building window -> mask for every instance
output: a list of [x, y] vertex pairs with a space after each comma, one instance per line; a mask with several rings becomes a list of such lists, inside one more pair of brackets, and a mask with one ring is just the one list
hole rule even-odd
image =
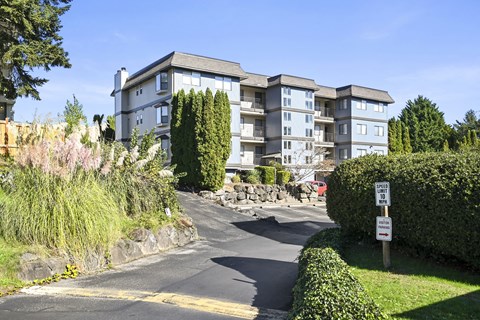
[[220, 90], [231, 91], [232, 89], [231, 78], [226, 77], [222, 77], [216, 76], [215, 79], [215, 88]]
[[284, 141], [283, 146], [284, 144], [284, 149], [289, 150], [291, 150], [292, 145], [291, 142], [292, 141]]
[[306, 130], [305, 128], [305, 133], [306, 137], [312, 137], [313, 135], [313, 129], [311, 129], [307, 128]]
[[362, 100], [361, 102], [357, 102], [357, 109], [363, 110], [367, 110], [367, 104], [366, 100]]
[[346, 110], [347, 108], [347, 99], [342, 99], [344, 100], [340, 100], [339, 109], [342, 110]]
[[291, 98], [285, 98], [284, 96], [283, 101], [283, 106], [287, 106], [290, 107], [291, 105]]
[[305, 149], [308, 150], [313, 150], [313, 143], [311, 142], [305, 142]]
[[161, 149], [167, 153], [168, 153], [169, 143], [169, 139], [167, 138], [162, 138], [161, 141]]
[[290, 164], [292, 163], [291, 159], [291, 155], [284, 155], [283, 158], [284, 164]]
[[283, 94], [286, 95], [291, 95], [291, 88], [287, 87], [283, 87]]
[[138, 96], [138, 95], [143, 93], [143, 88], [141, 87], [136, 87], [136, 96]]
[[201, 84], [201, 74], [197, 72], [192, 72], [192, 85], [195, 86], [200, 86]]
[[365, 149], [357, 149], [357, 156], [361, 157], [362, 156], [366, 156], [367, 154], [367, 150]]
[[367, 126], [364, 124], [357, 124], [357, 134], [364, 135], [368, 134], [367, 133]]
[[311, 101], [305, 101], [305, 108], [309, 110], [313, 110], [313, 102]]
[[285, 112], [283, 113], [284, 117], [284, 121], [291, 121], [291, 112]]
[[168, 76], [166, 72], [159, 73], [161, 74], [156, 75], [156, 91], [163, 91], [168, 90]]
[[305, 98], [312, 99], [313, 95], [312, 91], [305, 91]]
[[290, 136], [291, 134], [291, 127], [287, 126], [284, 126], [284, 135], [286, 136]]
[[139, 92], [141, 95], [143, 92], [143, 88], [141, 86]]
[[313, 121], [313, 116], [309, 114], [307, 115], [305, 115], [305, 123], [312, 123]]
[[384, 136], [384, 127], [382, 126], [377, 126], [373, 127], [375, 128], [375, 136]]
[[384, 155], [384, 150], [374, 150], [374, 154], [375, 153], [379, 155]]
[[243, 145], [241, 145], [240, 155], [243, 156], [244, 156], [245, 148], [245, 146]]
[[244, 125], [244, 120], [245, 122], [244, 117], [241, 117], [240, 119], [240, 123], [243, 128]]
[[260, 156], [264, 154], [263, 147], [261, 146], [255, 146], [255, 154], [256, 156]]
[[140, 119], [138, 114], [137, 116], [136, 114], [136, 125], [139, 125], [140, 121], [139, 119]]
[[375, 112], [379, 112], [383, 113], [384, 111], [384, 105], [383, 103], [379, 103], [374, 105], [374, 110]]
[[162, 107], [158, 107], [156, 111], [157, 111], [157, 124], [168, 124], [168, 106], [160, 106]]
[[307, 164], [311, 164], [312, 162], [312, 157], [310, 156], [305, 156], [305, 163]]
[[339, 127], [339, 133], [340, 135], [344, 135], [348, 134], [348, 125], [346, 124], [340, 124]]
[[346, 149], [339, 149], [339, 158], [342, 160], [348, 159], [348, 150]]
[[140, 124], [143, 124], [143, 114], [141, 114], [140, 117]]

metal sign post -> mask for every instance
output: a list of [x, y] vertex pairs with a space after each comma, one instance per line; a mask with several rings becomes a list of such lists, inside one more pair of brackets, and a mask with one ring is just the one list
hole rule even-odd
[[390, 206], [390, 189], [389, 182], [376, 182], [375, 185], [376, 205], [381, 207], [381, 216], [377, 218], [376, 235], [376, 239], [382, 241], [383, 257], [383, 263], [385, 268], [389, 268], [391, 266], [390, 253], [390, 242], [392, 239], [392, 221], [388, 214], [388, 206]]

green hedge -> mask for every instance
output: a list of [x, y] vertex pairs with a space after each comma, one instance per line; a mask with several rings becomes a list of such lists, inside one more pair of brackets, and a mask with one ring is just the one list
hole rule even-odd
[[309, 239], [299, 258], [299, 275], [293, 291], [293, 307], [289, 314], [289, 320], [326, 319], [385, 319], [379, 308], [366, 292], [362, 286], [350, 271], [348, 265], [342, 260], [337, 252], [340, 246], [340, 229], [326, 229]]
[[288, 171], [277, 171], [276, 174], [276, 180], [277, 184], [281, 184], [284, 185], [288, 183], [290, 179], [291, 173]]
[[273, 185], [275, 181], [275, 169], [274, 167], [266, 166], [259, 166], [255, 167], [255, 170], [259, 171], [261, 179], [261, 183], [271, 185]]
[[392, 217], [394, 240], [409, 247], [443, 257], [455, 257], [480, 269], [480, 153], [424, 153], [385, 157], [377, 156], [367, 156], [347, 161], [338, 166], [329, 179], [329, 192], [327, 196], [327, 208], [329, 216], [347, 232], [368, 236], [374, 239], [375, 225], [375, 217], [380, 214], [380, 209], [375, 204], [374, 182], [389, 181], [391, 190], [391, 206], [388, 213]]

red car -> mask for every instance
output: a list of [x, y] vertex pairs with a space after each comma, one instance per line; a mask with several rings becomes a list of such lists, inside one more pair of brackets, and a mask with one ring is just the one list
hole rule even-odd
[[327, 185], [325, 182], [321, 181], [308, 181], [308, 183], [317, 187], [317, 191], [319, 196], [325, 196], [327, 191]]

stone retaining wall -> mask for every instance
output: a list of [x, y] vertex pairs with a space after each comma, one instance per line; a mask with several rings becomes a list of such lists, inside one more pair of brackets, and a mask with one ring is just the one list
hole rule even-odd
[[303, 203], [318, 201], [318, 197], [317, 192], [314, 187], [306, 184], [288, 184], [284, 186], [276, 185], [260, 185], [236, 184], [232, 186], [227, 185], [222, 189], [216, 192], [208, 191], [200, 191], [199, 194], [202, 198], [215, 201], [223, 206], [232, 207], [239, 205], [258, 204], [280, 203], [284, 203], [288, 201], [293, 201], [297, 200]]
[[65, 255], [57, 257], [47, 258], [43, 258], [31, 253], [26, 253], [22, 255], [20, 263], [20, 270], [18, 274], [18, 278], [23, 281], [30, 281], [47, 278], [57, 273], [62, 274], [65, 270], [67, 264], [75, 264], [81, 272], [86, 273], [98, 271], [107, 267], [123, 264], [140, 258], [145, 256], [163, 252], [170, 249], [183, 246], [197, 239], [198, 237], [197, 230], [192, 224], [190, 220], [182, 219], [183, 228], [176, 228], [171, 225], [163, 226], [155, 235], [152, 231], [145, 229], [138, 229], [131, 233], [129, 239], [121, 239], [111, 248], [108, 254], [97, 251], [88, 253], [82, 261], [75, 261]]

